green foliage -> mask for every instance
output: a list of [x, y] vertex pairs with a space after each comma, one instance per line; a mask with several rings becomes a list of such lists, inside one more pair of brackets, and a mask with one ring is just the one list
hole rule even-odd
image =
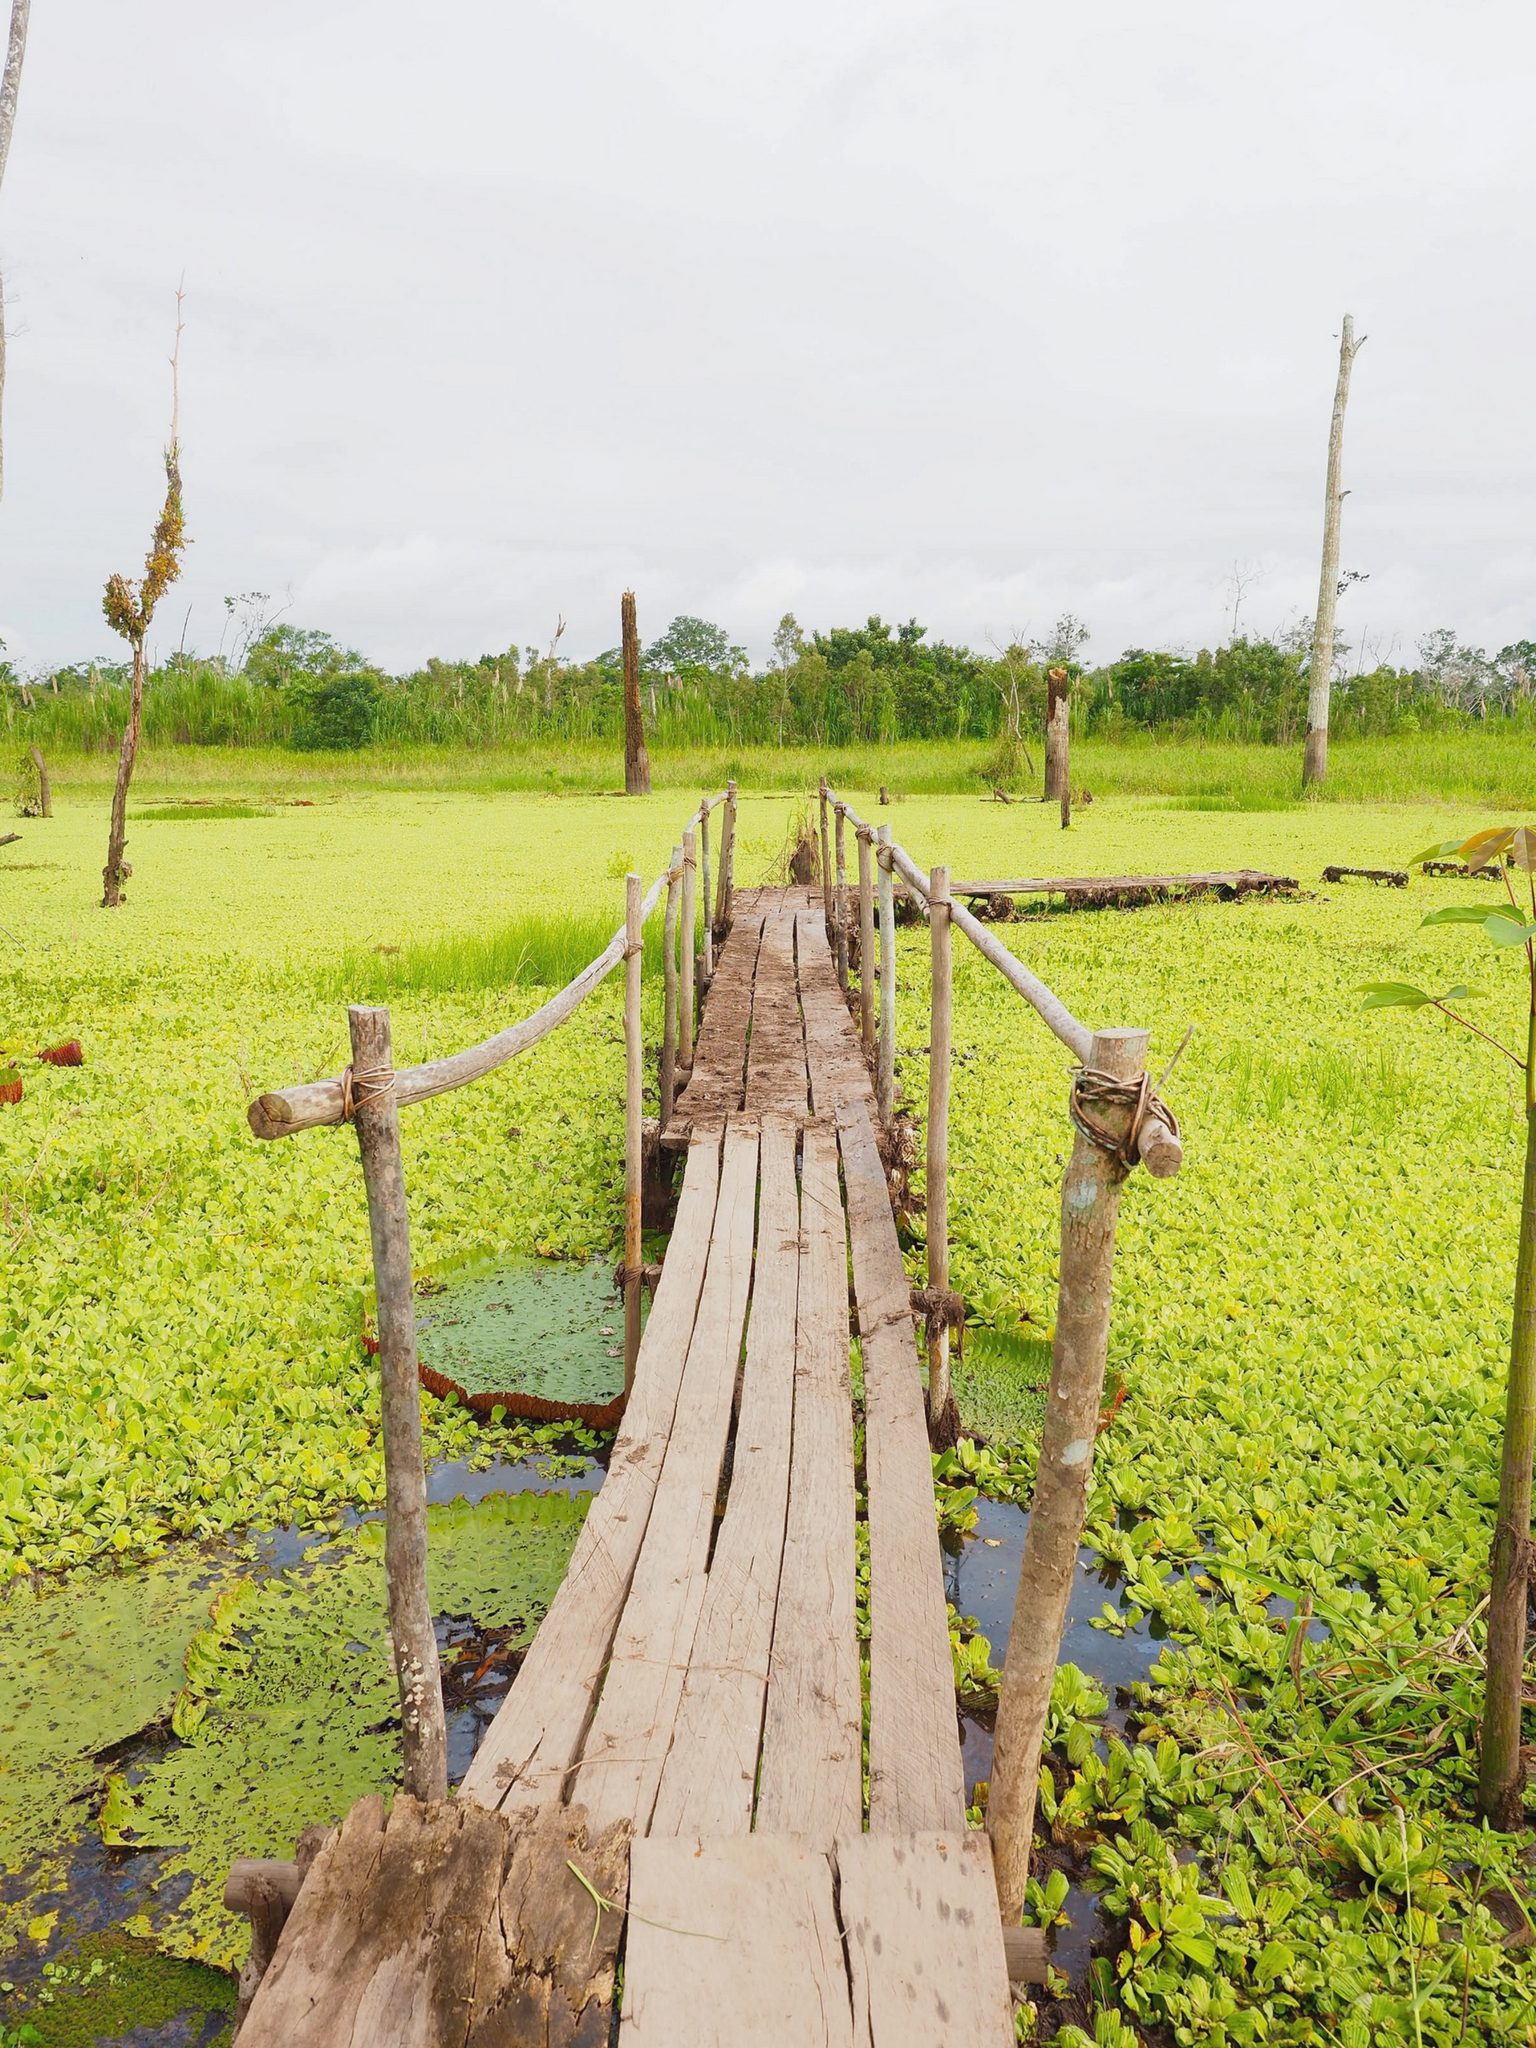
[[[318, 969], [313, 980], [316, 994], [346, 1001], [388, 1002], [405, 993], [468, 993], [525, 987], [550, 992], [563, 987], [606, 948], [617, 928], [603, 912], [567, 915], [528, 910], [488, 930], [399, 945], [353, 946]], [[662, 974], [663, 928], [659, 912], [645, 926], [643, 970], [652, 977]], [[622, 969], [615, 969], [616, 981], [622, 983]]]
[[289, 744], [301, 751], [343, 751], [360, 749], [372, 739], [382, 694], [381, 682], [371, 671], [361, 670], [310, 677], [297, 677], [286, 687], [293, 715]]
[[749, 668], [745, 650], [732, 645], [724, 628], [686, 614], [673, 619], [666, 632], [644, 650], [642, 661], [644, 669], [666, 675], [733, 675]]

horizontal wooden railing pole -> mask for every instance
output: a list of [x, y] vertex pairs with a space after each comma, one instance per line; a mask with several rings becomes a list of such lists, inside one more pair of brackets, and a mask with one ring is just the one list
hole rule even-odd
[[625, 1328], [624, 1381], [626, 1397], [632, 1389], [641, 1333], [642, 1246], [641, 1241], [642, 1184], [642, 1090], [641, 985], [643, 930], [641, 911], [641, 877], [632, 873], [626, 877], [626, 960], [625, 1015], [626, 1076], [624, 1299]]
[[834, 804], [835, 824], [835, 876], [836, 970], [840, 989], [846, 998], [848, 990], [847, 868], [846, 859], [846, 806], [840, 801]]
[[[926, 1137], [926, 1261], [928, 1290], [935, 1302], [949, 1291], [947, 1174], [951, 1053], [952, 967], [947, 868], [940, 864], [932, 870], [930, 888], [931, 998], [928, 1109]], [[938, 1448], [954, 1441], [947, 1429], [950, 1394], [950, 1340], [948, 1324], [941, 1319], [935, 1338], [928, 1343], [928, 1421], [930, 1438]]]
[[664, 967], [664, 1026], [660, 1076], [660, 1118], [663, 1130], [671, 1120], [676, 1090], [676, 1067], [678, 1016], [677, 930], [681, 877], [681, 846], [673, 848], [671, 877], [668, 885], [664, 923], [663, 957]]
[[679, 1004], [679, 1027], [678, 1058], [680, 1066], [691, 1075], [694, 1053], [695, 1005], [696, 847], [694, 831], [690, 829], [684, 832], [680, 930], [681, 954], [681, 986]]
[[878, 876], [880, 928], [879, 997], [879, 1027], [876, 1081], [877, 1109], [882, 1128], [888, 1130], [894, 1116], [894, 1098], [896, 960], [891, 827], [879, 826]]
[[859, 873], [860, 933], [860, 1012], [863, 1049], [867, 1057], [874, 1058], [876, 1046], [875, 1008], [876, 966], [874, 931], [874, 899], [872, 834], [869, 827], [860, 825], [857, 830]]
[[711, 862], [708, 806], [701, 806], [699, 829], [699, 851], [701, 864], [702, 898], [706, 908], [702, 939], [701, 980], [706, 992], [713, 975], [713, 921], [709, 911], [711, 900]]

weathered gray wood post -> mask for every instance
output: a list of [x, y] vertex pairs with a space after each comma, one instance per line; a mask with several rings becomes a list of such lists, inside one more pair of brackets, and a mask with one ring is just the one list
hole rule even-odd
[[33, 745], [28, 748], [30, 756], [38, 772], [39, 782], [39, 815], [45, 819], [52, 819], [51, 786], [49, 773], [45, 759], [39, 748]]
[[664, 917], [664, 1030], [660, 1077], [660, 1120], [663, 1131], [671, 1119], [675, 1100], [678, 1021], [678, 978], [677, 947], [679, 899], [681, 888], [681, 846], [673, 846]]
[[833, 905], [828, 822], [829, 791], [827, 780], [824, 775], [820, 780], [819, 798], [820, 806], [820, 854], [822, 875], [825, 931], [829, 946], [833, 938]]
[[352, 1062], [343, 1086], [344, 1103], [350, 1098], [367, 1196], [375, 1280], [386, 1492], [385, 1569], [389, 1623], [401, 1710], [405, 1790], [424, 1801], [447, 1797], [447, 1746], [438, 1652], [427, 1586], [427, 1510], [408, 1217], [392, 1059], [390, 1010], [354, 1005], [349, 1010]]
[[624, 1292], [625, 1336], [625, 1393], [631, 1392], [641, 1335], [642, 1213], [642, 1096], [641, 983], [643, 947], [641, 908], [643, 883], [639, 875], [631, 873], [626, 878], [625, 1015], [626, 1081]]
[[713, 976], [713, 921], [708, 911], [711, 900], [711, 872], [709, 820], [710, 808], [707, 795], [700, 806], [699, 842], [701, 862], [702, 896], [706, 909], [702, 941], [701, 980], [706, 990]]
[[[1063, 1182], [1057, 1322], [1036, 1489], [1023, 1554], [998, 1711], [987, 1823], [992, 1842], [1003, 1923], [1016, 1925], [1024, 1908], [1043, 1735], [1084, 1522], [1105, 1373], [1117, 1218], [1126, 1165], [1078, 1130]], [[1119, 1081], [1135, 1081], [1142, 1074], [1149, 1035], [1145, 1030], [1114, 1030], [1095, 1033], [1086, 1066]], [[1117, 1138], [1124, 1134], [1132, 1110], [1113, 1104], [1096, 1113]]]
[[875, 1008], [876, 968], [874, 933], [874, 900], [872, 836], [869, 826], [860, 826], [856, 832], [859, 866], [860, 944], [860, 1001], [862, 1042], [866, 1056], [873, 1059], [876, 1047]]
[[696, 897], [695, 836], [691, 827], [683, 834], [681, 913], [681, 987], [679, 1012], [678, 1065], [690, 1075], [693, 1063], [695, 1012], [695, 963]]
[[836, 963], [839, 985], [845, 996], [848, 990], [847, 879], [845, 836], [846, 805], [840, 800], [835, 803], [835, 866], [836, 880], [835, 903], [836, 935]]
[[734, 916], [734, 854], [736, 830], [737, 784], [734, 779], [727, 781], [724, 817], [721, 842], [721, 868], [718, 889], [718, 920], [723, 930], [728, 930]]
[[[926, 1165], [927, 1287], [934, 1296], [949, 1291], [947, 1172], [951, 1050], [952, 983], [952, 939], [949, 897], [949, 868], [943, 864], [930, 871], [929, 914], [931, 949], [931, 1007]], [[950, 1396], [950, 1340], [947, 1322], [927, 1348], [929, 1373], [928, 1415], [931, 1438], [941, 1437]]]
[[882, 1127], [888, 1129], [894, 1113], [894, 1087], [896, 960], [893, 878], [890, 825], [879, 826], [878, 880], [880, 917], [879, 1012], [879, 1039], [877, 1063], [877, 1108]]
[[1062, 812], [1061, 822], [1064, 827], [1070, 823], [1070, 679], [1066, 667], [1054, 666], [1047, 672], [1048, 714], [1046, 735], [1044, 792], [1046, 800], [1059, 799]]

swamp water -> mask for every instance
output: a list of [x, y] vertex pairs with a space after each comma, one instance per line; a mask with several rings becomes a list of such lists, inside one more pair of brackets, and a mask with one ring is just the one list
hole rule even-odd
[[[398, 1781], [398, 1702], [387, 1637], [382, 1517], [372, 1513], [323, 1530], [279, 1528], [236, 1541], [181, 1546], [138, 1568], [17, 1584], [0, 1603], [0, 2035], [25, 2018], [47, 2048], [118, 2042], [143, 2048], [213, 2048], [227, 2039], [249, 1924], [222, 1909], [223, 1880], [237, 1855], [290, 1856], [300, 1829]], [[562, 1577], [603, 1468], [587, 1456], [548, 1455], [521, 1462], [444, 1463], [429, 1476], [429, 1585], [442, 1661], [451, 1781], [461, 1780]], [[596, 1388], [611, 1372], [612, 1282], [605, 1307], [593, 1269], [539, 1265], [539, 1307], [521, 1355], [507, 1335], [517, 1319], [498, 1310], [493, 1378], [556, 1350]]]

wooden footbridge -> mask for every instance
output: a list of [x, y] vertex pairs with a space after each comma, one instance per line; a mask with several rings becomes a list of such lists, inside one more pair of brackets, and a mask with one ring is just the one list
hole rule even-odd
[[[228, 1899], [252, 1914], [240, 2044], [1002, 2044], [1013, 2039], [1010, 1976], [1039, 1976], [1043, 1953], [1018, 1927], [1022, 1880], [998, 1887], [987, 1833], [968, 1829], [916, 1319], [880, 1153], [894, 1051], [893, 872], [898, 848], [881, 869], [882, 1020], [873, 1027], [874, 832], [863, 833], [858, 923], [842, 866], [845, 806], [837, 806], [838, 892], [823, 824], [823, 885], [734, 890], [733, 789], [700, 962], [709, 983], [694, 1044], [694, 825], [664, 881], [669, 895], [660, 1157], [682, 1155], [675, 1224], [639, 1343], [638, 890], [608, 966], [627, 955], [631, 1133], [625, 1282], [633, 1310], [625, 1418], [562, 1584], [458, 1793], [450, 1798], [436, 1745], [442, 1727], [424, 1579], [414, 1576], [420, 1449], [389, 1383], [410, 1316], [397, 1104], [435, 1092], [430, 1068], [391, 1073], [374, 1012], [354, 1012], [354, 1064], [342, 1081], [263, 1097], [251, 1122], [264, 1136], [352, 1113], [359, 1130], [376, 1245], [393, 1554], [388, 1566], [408, 1787], [389, 1811], [365, 1799], [336, 1828], [308, 1831], [295, 1865], [243, 1864], [232, 1874]], [[1118, 1168], [1093, 1140], [1082, 1168], [1109, 1208], [1136, 1150], [1176, 1166], [1177, 1128], [1145, 1087], [1125, 1085]], [[1064, 1611], [1040, 1574], [1009, 1673], [1047, 1701]], [[1079, 1529], [1088, 1462], [1069, 1360], [1061, 1475], [1076, 1491]], [[1045, 1704], [1013, 1700], [1031, 1815]], [[946, 1104], [948, 906], [939, 870], [927, 878], [935, 932], [944, 924], [943, 1044], [933, 1048]], [[931, 1384], [942, 1375], [946, 1335], [927, 1295]], [[1109, 1273], [1101, 1260], [1097, 1318], [1101, 1386]], [[850, 955], [862, 972], [861, 1032], [851, 1014]]]

